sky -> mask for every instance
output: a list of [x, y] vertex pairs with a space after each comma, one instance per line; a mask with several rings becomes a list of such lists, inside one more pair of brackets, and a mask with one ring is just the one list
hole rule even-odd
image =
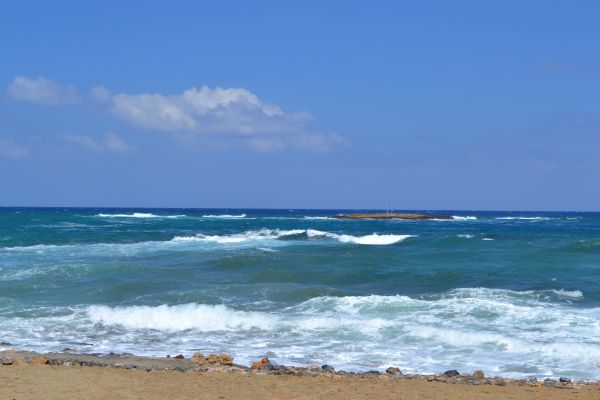
[[22, 1], [0, 3], [0, 206], [183, 207], [385, 209], [388, 201], [393, 209], [466, 210], [553, 210], [600, 211], [600, 26], [598, 1], [288, 1], [163, 1], [105, 1]]

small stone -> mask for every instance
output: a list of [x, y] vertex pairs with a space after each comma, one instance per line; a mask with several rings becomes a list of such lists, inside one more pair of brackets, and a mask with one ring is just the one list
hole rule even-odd
[[226, 366], [230, 366], [233, 365], [233, 357], [229, 354], [225, 353], [221, 353], [219, 356], [218, 360], [219, 364]]
[[12, 346], [12, 344], [6, 341], [0, 341], [0, 346]]
[[1, 364], [7, 366], [11, 365], [13, 364], [13, 360], [11, 359], [6, 359], [2, 360]]
[[396, 367], [390, 367], [386, 369], [386, 373], [392, 375], [402, 375], [402, 373], [400, 369]]
[[27, 361], [22, 357], [17, 357], [12, 360], [12, 365], [23, 365], [27, 364]]
[[559, 380], [559, 382], [564, 383], [570, 383], [572, 382], [570, 378], [562, 377], [560, 377]]
[[184, 359], [186, 358], [182, 355], [180, 354], [174, 357], [176, 359]]
[[448, 377], [452, 377], [460, 375], [458, 371], [456, 370], [450, 370], [446, 371], [442, 374]]
[[114, 363], [114, 368], [121, 369], [121, 368], [125, 368], [124, 364], [120, 363], [116, 363], [115, 365]]
[[206, 359], [208, 363], [215, 364], [219, 363], [219, 357], [217, 355], [213, 354], [209, 354], [207, 358]]
[[477, 379], [484, 379], [485, 377], [485, 376], [484, 372], [480, 370], [477, 370], [473, 372], [473, 377]]
[[333, 366], [325, 364], [326, 365], [322, 365], [321, 368], [323, 372], [331, 373], [335, 373], [335, 370]]
[[505, 380], [502, 378], [494, 378], [493, 383], [498, 386], [505, 386], [506, 384]]
[[49, 363], [49, 361], [44, 357], [40, 356], [35, 358], [30, 362], [33, 364], [44, 365]]
[[191, 361], [195, 363], [202, 364], [206, 363], [207, 361], [206, 357], [201, 353], [194, 353], [191, 359]]
[[557, 382], [554, 380], [549, 378], [544, 380], [543, 385], [546, 387], [555, 387], [557, 386]]
[[266, 357], [262, 359], [261, 360], [252, 364], [251, 369], [255, 370], [259, 370], [266, 369], [269, 367], [267, 366], [271, 366], [270, 360]]
[[66, 366], [68, 367], [73, 365], [73, 363], [69, 361], [67, 361], [65, 362], [61, 365]]
[[167, 355], [166, 358], [171, 358], [171, 356], [169, 355]]

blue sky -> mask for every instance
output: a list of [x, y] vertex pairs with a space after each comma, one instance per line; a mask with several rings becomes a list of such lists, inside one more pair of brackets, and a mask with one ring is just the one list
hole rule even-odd
[[599, 210], [600, 190], [600, 31], [598, 2], [526, 1], [298, 2], [110, 2], [41, 2], [19, 1], [0, 4], [0, 206], [102, 206], [318, 208], [384, 208], [387, 201], [399, 209]]

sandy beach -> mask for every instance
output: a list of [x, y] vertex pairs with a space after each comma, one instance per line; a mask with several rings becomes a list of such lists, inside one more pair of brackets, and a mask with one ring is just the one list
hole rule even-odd
[[600, 399], [598, 387], [584, 386], [579, 388], [561, 389], [538, 386], [531, 387], [509, 384], [505, 386], [487, 385], [478, 386], [425, 381], [421, 379], [395, 380], [386, 376], [365, 378], [330, 376], [282, 376], [253, 374], [209, 373], [166, 371], [147, 371], [96, 367], [37, 365], [0, 366], [0, 399], [63, 399], [67, 398], [104, 399], [232, 399], [255, 398], [286, 399], [319, 399], [328, 398], [351, 399], [512, 399]]
[[352, 399], [491, 399], [600, 399], [600, 386], [596, 383], [543, 381], [530, 381], [477, 377], [469, 373], [453, 376], [439, 375], [403, 375], [399, 373], [372, 373], [348, 374], [317, 366], [305, 368], [276, 366], [259, 362], [252, 368], [233, 364], [230, 359], [212, 362], [210, 357], [191, 359], [140, 357], [129, 355], [97, 356], [55, 353], [41, 355], [37, 353], [21, 351], [0, 352], [0, 399], [55, 399], [74, 398], [97, 399], [189, 399], [230, 399], [253, 398], [288, 399], [318, 399], [329, 398]]

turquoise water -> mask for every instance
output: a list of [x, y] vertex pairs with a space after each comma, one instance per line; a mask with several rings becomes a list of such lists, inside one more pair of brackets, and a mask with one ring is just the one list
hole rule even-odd
[[433, 221], [348, 221], [325, 218], [339, 211], [289, 210], [110, 209], [30, 209], [4, 208], [0, 210], [0, 339], [17, 347], [44, 351], [68, 348], [81, 352], [127, 352], [151, 355], [229, 351], [242, 364], [266, 355], [276, 362], [296, 365], [326, 363], [345, 370], [384, 369], [393, 364], [406, 372], [430, 373], [453, 368], [464, 371], [481, 369], [490, 374], [513, 377], [533, 375], [600, 379], [600, 213], [474, 212], [447, 212], [456, 219]]

